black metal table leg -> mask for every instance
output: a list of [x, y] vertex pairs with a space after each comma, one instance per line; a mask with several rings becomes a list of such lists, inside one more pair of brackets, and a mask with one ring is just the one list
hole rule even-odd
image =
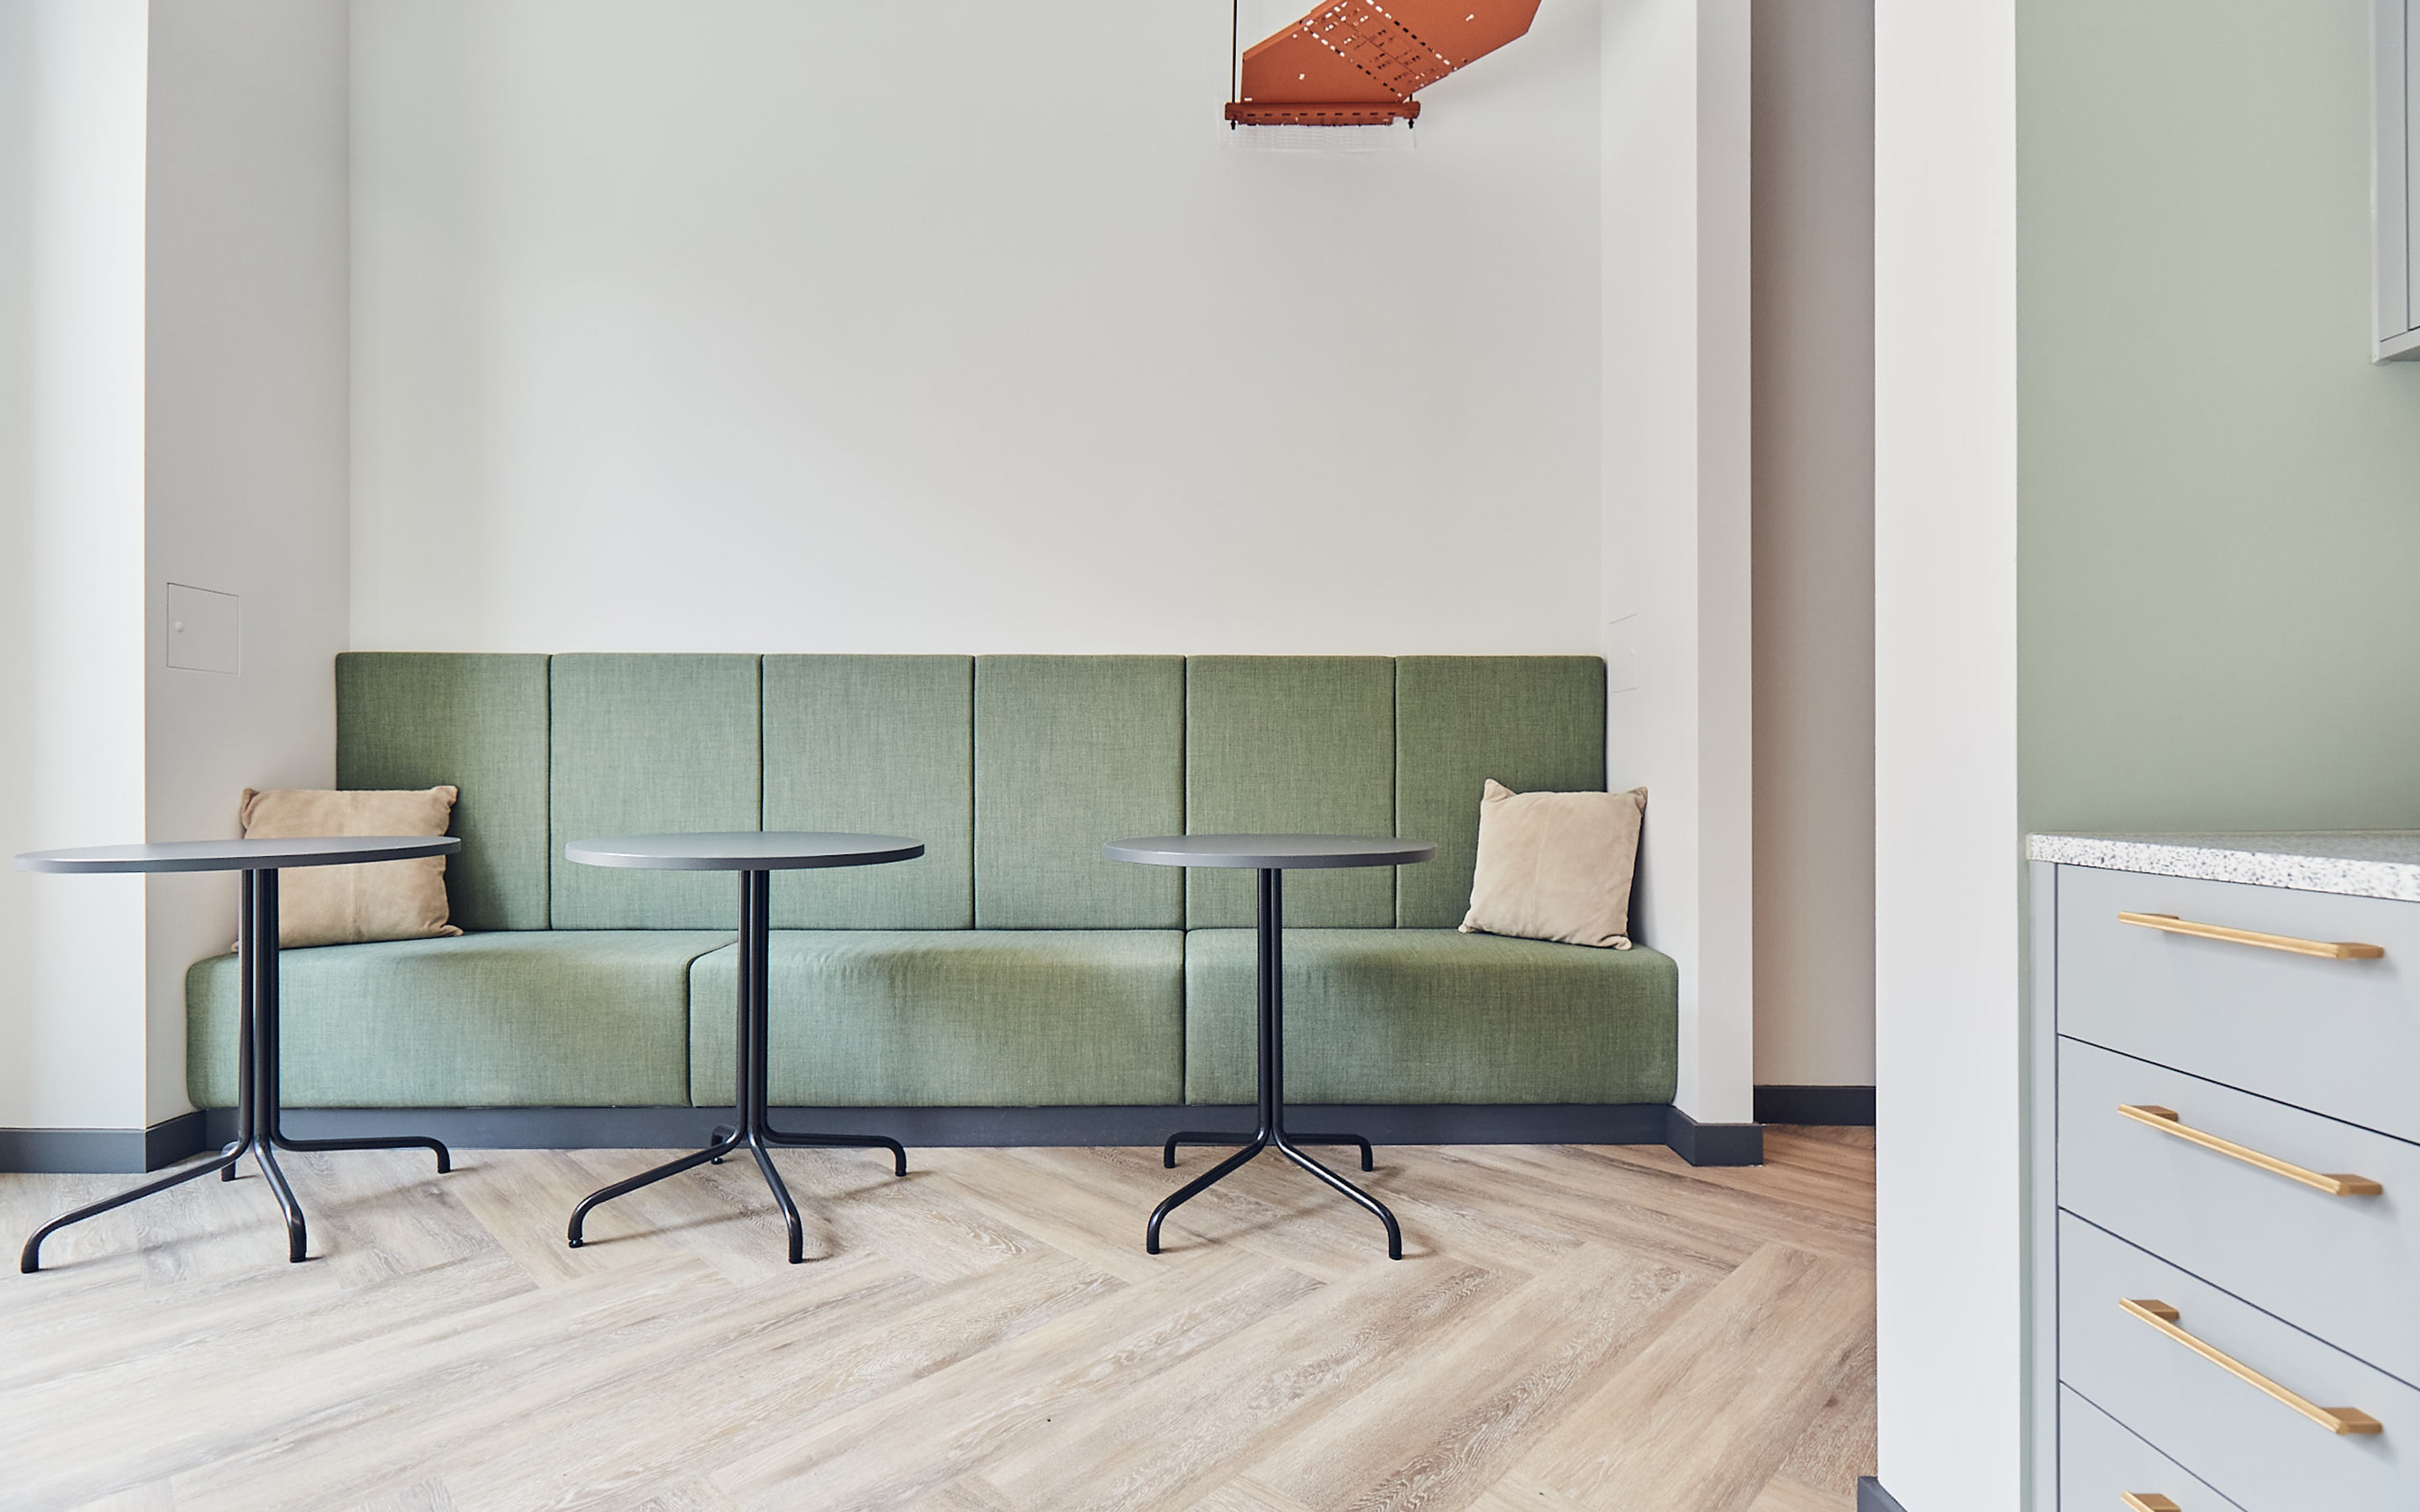
[[567, 1242], [570, 1248], [583, 1247], [582, 1225], [587, 1214], [598, 1205], [712, 1160], [718, 1161], [741, 1145], [742, 1141], [735, 1137], [711, 1144], [700, 1150], [652, 1168], [636, 1176], [611, 1184], [590, 1195], [576, 1206], [569, 1224]]
[[[767, 1149], [770, 1148], [815, 1148], [883, 1149], [891, 1153], [895, 1176], [908, 1175], [905, 1146], [892, 1138], [878, 1135], [837, 1134], [779, 1130], [769, 1124], [769, 951], [768, 905], [760, 900], [756, 985], [752, 1002], [756, 1120], [750, 1133], [761, 1165], [791, 1222], [793, 1262], [800, 1259], [799, 1226], [786, 1191], [774, 1175]], [[757, 872], [760, 883], [768, 873]]]
[[1171, 1136], [1163, 1149], [1164, 1165], [1172, 1167], [1179, 1144], [1241, 1144], [1244, 1148], [1165, 1199], [1151, 1214], [1146, 1232], [1146, 1252], [1159, 1254], [1161, 1227], [1170, 1212], [1244, 1165], [1264, 1149], [1272, 1148], [1380, 1219], [1386, 1229], [1389, 1259], [1402, 1258], [1401, 1229], [1392, 1213], [1378, 1200], [1314, 1159], [1299, 1147], [1308, 1144], [1357, 1145], [1364, 1171], [1373, 1169], [1373, 1149], [1365, 1136], [1340, 1134], [1293, 1134], [1284, 1129], [1282, 960], [1282, 870], [1260, 869], [1257, 922], [1257, 993], [1258, 1128], [1249, 1136], [1187, 1131]]
[[[1254, 1136], [1247, 1134], [1191, 1131], [1183, 1131], [1169, 1137], [1163, 1148], [1163, 1164], [1166, 1168], [1175, 1168], [1178, 1147], [1187, 1145], [1213, 1146], [1237, 1146], [1251, 1143]], [[1315, 1134], [1288, 1132], [1289, 1142], [1303, 1146], [1355, 1146], [1358, 1148], [1360, 1167], [1365, 1172], [1374, 1170], [1374, 1147], [1366, 1136], [1349, 1134]]]
[[789, 1263], [803, 1263], [803, 1221], [764, 1139], [768, 1126], [769, 1010], [769, 872], [742, 872], [739, 1015], [742, 1035], [739, 1090], [741, 1116], [747, 1145], [785, 1222]]
[[232, 1165], [238, 1155], [223, 1153], [113, 1196], [71, 1211], [45, 1224], [29, 1238], [21, 1253], [21, 1272], [32, 1274], [39, 1270], [39, 1249], [43, 1241], [54, 1231]]
[[767, 1145], [775, 1148], [844, 1149], [882, 1149], [892, 1154], [895, 1176], [908, 1175], [907, 1153], [902, 1143], [886, 1136], [871, 1135], [814, 1134], [778, 1130], [768, 1126], [760, 1131], [761, 1139]]
[[238, 1137], [213, 1157], [107, 1199], [74, 1210], [44, 1225], [27, 1242], [21, 1255], [21, 1271], [30, 1273], [39, 1270], [39, 1245], [50, 1233], [217, 1170], [225, 1180], [233, 1180], [242, 1156], [252, 1154], [279, 1206], [287, 1231], [289, 1262], [307, 1259], [307, 1226], [303, 1211], [275, 1157], [276, 1149], [301, 1150], [427, 1148], [436, 1154], [440, 1174], [451, 1170], [450, 1153], [442, 1142], [422, 1135], [326, 1140], [295, 1140], [283, 1135], [281, 1125], [278, 940], [278, 870], [263, 868], [240, 872], [238, 953], [239, 992]]
[[583, 1247], [583, 1220], [598, 1204], [710, 1161], [716, 1164], [743, 1148], [752, 1154], [786, 1223], [789, 1262], [804, 1263], [803, 1219], [771, 1156], [772, 1149], [785, 1147], [884, 1149], [892, 1153], [896, 1175], [907, 1175], [906, 1151], [898, 1142], [883, 1136], [827, 1134], [781, 1131], [769, 1127], [769, 871], [741, 870], [736, 1027], [735, 1122], [714, 1127], [706, 1148], [597, 1191], [579, 1203], [570, 1220], [567, 1238], [570, 1247]]
[[232, 1182], [238, 1178], [240, 1154], [249, 1148], [254, 1126], [254, 1013], [250, 964], [255, 948], [256, 922], [254, 913], [255, 899], [251, 872], [239, 873], [240, 889], [238, 951], [239, 988], [238, 1064], [238, 1099], [235, 1139], [224, 1147], [221, 1153], [230, 1157], [221, 1171], [222, 1181]]
[[245, 872], [245, 884], [255, 896], [254, 912], [261, 947], [245, 953], [241, 964], [248, 972], [251, 1003], [254, 1123], [247, 1133], [252, 1154], [280, 1207], [287, 1231], [290, 1263], [299, 1263], [307, 1257], [307, 1229], [304, 1214], [275, 1157], [271, 1133], [278, 1121], [272, 1110], [282, 1095], [281, 1058], [278, 1031], [280, 980], [277, 955], [278, 902], [276, 872]]

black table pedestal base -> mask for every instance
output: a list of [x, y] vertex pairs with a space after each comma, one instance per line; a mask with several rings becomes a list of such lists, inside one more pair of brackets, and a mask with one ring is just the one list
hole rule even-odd
[[[1183, 1145], [1238, 1146], [1259, 1143], [1265, 1146], [1271, 1141], [1257, 1134], [1184, 1131], [1171, 1135], [1164, 1145], [1163, 1163], [1165, 1168], [1175, 1168], [1178, 1147]], [[1304, 1146], [1358, 1146], [1361, 1171], [1374, 1171], [1374, 1150], [1372, 1142], [1365, 1136], [1350, 1134], [1311, 1134], [1288, 1132], [1283, 1134], [1284, 1143]]]
[[243, 871], [239, 943], [240, 1010], [238, 1139], [213, 1157], [114, 1196], [70, 1211], [45, 1224], [27, 1241], [21, 1254], [21, 1272], [39, 1272], [40, 1243], [54, 1231], [218, 1171], [223, 1180], [233, 1181], [242, 1157], [253, 1155], [281, 1210], [287, 1234], [289, 1262], [299, 1263], [308, 1257], [305, 1215], [274, 1155], [277, 1150], [302, 1152], [423, 1148], [434, 1152], [440, 1175], [452, 1170], [448, 1147], [432, 1137], [409, 1135], [309, 1140], [289, 1138], [283, 1134], [280, 1078], [277, 871]]
[[1265, 867], [1259, 871], [1257, 977], [1259, 1111], [1258, 1128], [1249, 1135], [1186, 1131], [1171, 1135], [1163, 1149], [1164, 1165], [1172, 1168], [1180, 1144], [1241, 1144], [1243, 1148], [1165, 1199], [1151, 1214], [1146, 1232], [1146, 1252], [1159, 1254], [1161, 1224], [1171, 1211], [1246, 1165], [1265, 1149], [1273, 1149], [1342, 1196], [1361, 1206], [1384, 1224], [1389, 1259], [1402, 1258], [1401, 1231], [1395, 1217], [1385, 1205], [1298, 1148], [1306, 1144], [1358, 1146], [1362, 1171], [1373, 1170], [1373, 1148], [1365, 1136], [1348, 1134], [1291, 1134], [1283, 1127], [1282, 870]]
[[569, 1248], [584, 1247], [583, 1220], [597, 1206], [706, 1163], [721, 1164], [725, 1157], [744, 1148], [752, 1155], [786, 1222], [789, 1263], [804, 1261], [804, 1229], [799, 1211], [770, 1155], [776, 1148], [856, 1148], [886, 1149], [892, 1154], [896, 1176], [908, 1175], [907, 1155], [901, 1143], [884, 1136], [811, 1134], [774, 1129], [768, 1122], [768, 1103], [769, 872], [742, 869], [741, 882], [736, 1075], [737, 1123], [714, 1127], [707, 1147], [596, 1191], [576, 1206], [566, 1231]]

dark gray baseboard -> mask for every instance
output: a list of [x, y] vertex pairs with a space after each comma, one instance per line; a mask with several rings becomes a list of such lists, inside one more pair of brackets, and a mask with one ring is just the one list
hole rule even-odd
[[1902, 1505], [1884, 1489], [1876, 1478], [1868, 1476], [1858, 1478], [1856, 1492], [1856, 1512], [1906, 1512]]
[[0, 1129], [0, 1172], [56, 1174], [139, 1174], [170, 1165], [203, 1148], [205, 1117], [193, 1111], [147, 1129]]
[[1875, 1123], [1875, 1088], [1869, 1086], [1813, 1086], [1774, 1085], [1754, 1088], [1754, 1116], [1759, 1124], [1786, 1124], [1872, 1127]]
[[[1696, 1166], [1761, 1164], [1761, 1124], [1704, 1124], [1666, 1104], [1450, 1104], [1301, 1105], [1288, 1109], [1293, 1127], [1355, 1132], [1382, 1144], [1664, 1144]], [[781, 1125], [833, 1133], [876, 1133], [925, 1147], [1127, 1146], [1157, 1144], [1177, 1128], [1249, 1128], [1251, 1107], [1180, 1106], [790, 1108], [774, 1110]], [[728, 1108], [630, 1107], [288, 1109], [284, 1126], [297, 1137], [338, 1137], [388, 1133], [419, 1133], [469, 1148], [661, 1149], [701, 1144], [713, 1124], [729, 1119]], [[188, 1113], [147, 1130], [0, 1130], [0, 1172], [136, 1173], [162, 1168], [235, 1137], [233, 1109]]]
[[[888, 1134], [911, 1147], [1155, 1146], [1179, 1128], [1250, 1130], [1256, 1110], [1249, 1106], [1147, 1106], [775, 1108], [776, 1125], [826, 1133]], [[337, 1137], [402, 1133], [424, 1134], [465, 1148], [661, 1149], [701, 1145], [713, 1124], [730, 1121], [731, 1110], [677, 1106], [610, 1108], [444, 1108], [287, 1109], [283, 1126], [297, 1137]], [[1668, 1109], [1664, 1104], [1299, 1105], [1287, 1109], [1290, 1128], [1358, 1133], [1380, 1144], [1656, 1144], [1668, 1142]], [[223, 1144], [234, 1138], [234, 1110], [209, 1109], [207, 1145]]]
[[1701, 1123], [1677, 1107], [1662, 1109], [1666, 1116], [1666, 1129], [1662, 1141], [1689, 1165], [1699, 1166], [1758, 1165], [1763, 1164], [1761, 1123], [1728, 1124]]
[[157, 1170], [179, 1162], [206, 1148], [208, 1137], [206, 1115], [196, 1109], [146, 1130], [146, 1170]]

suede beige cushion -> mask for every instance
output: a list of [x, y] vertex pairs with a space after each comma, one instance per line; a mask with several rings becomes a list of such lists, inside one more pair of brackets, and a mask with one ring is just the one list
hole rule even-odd
[[[449, 922], [443, 856], [368, 864], [281, 869], [279, 884], [280, 945], [288, 948], [460, 934]], [[244, 790], [240, 814], [244, 838], [364, 836], [442, 836], [448, 830], [458, 788], [441, 786], [420, 791]]]
[[1492, 779], [1484, 782], [1471, 906], [1459, 930], [1627, 950], [1629, 904], [1646, 794], [1643, 788], [1619, 793], [1599, 792], [1516, 794]]

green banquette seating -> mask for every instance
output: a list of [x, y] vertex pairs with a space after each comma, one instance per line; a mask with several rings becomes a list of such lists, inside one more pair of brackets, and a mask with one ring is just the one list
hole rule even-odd
[[[1248, 875], [1139, 867], [1102, 858], [1105, 841], [1144, 834], [1270, 830], [1397, 834], [1436, 841], [1435, 861], [1396, 870], [1294, 872], [1287, 880], [1288, 1088], [1296, 1103], [1384, 1104], [1668, 1103], [1677, 1062], [1677, 969], [1668, 956], [1457, 933], [1471, 885], [1481, 780], [1530, 791], [1604, 788], [1605, 670], [1597, 658], [349, 654], [337, 658], [336, 780], [343, 788], [459, 787], [447, 889], [458, 937], [295, 949], [282, 954], [284, 1098], [294, 1108], [711, 1106], [730, 1103], [737, 887], [730, 874], [608, 871], [566, 863], [565, 841], [618, 833], [769, 828], [882, 831], [922, 838], [926, 856], [893, 867], [783, 873], [773, 881], [771, 1095], [783, 1107], [1070, 1107], [1245, 1103], [1252, 1099], [1252, 903]], [[235, 1103], [235, 960], [197, 962], [188, 975], [190, 1093], [204, 1109]]]

